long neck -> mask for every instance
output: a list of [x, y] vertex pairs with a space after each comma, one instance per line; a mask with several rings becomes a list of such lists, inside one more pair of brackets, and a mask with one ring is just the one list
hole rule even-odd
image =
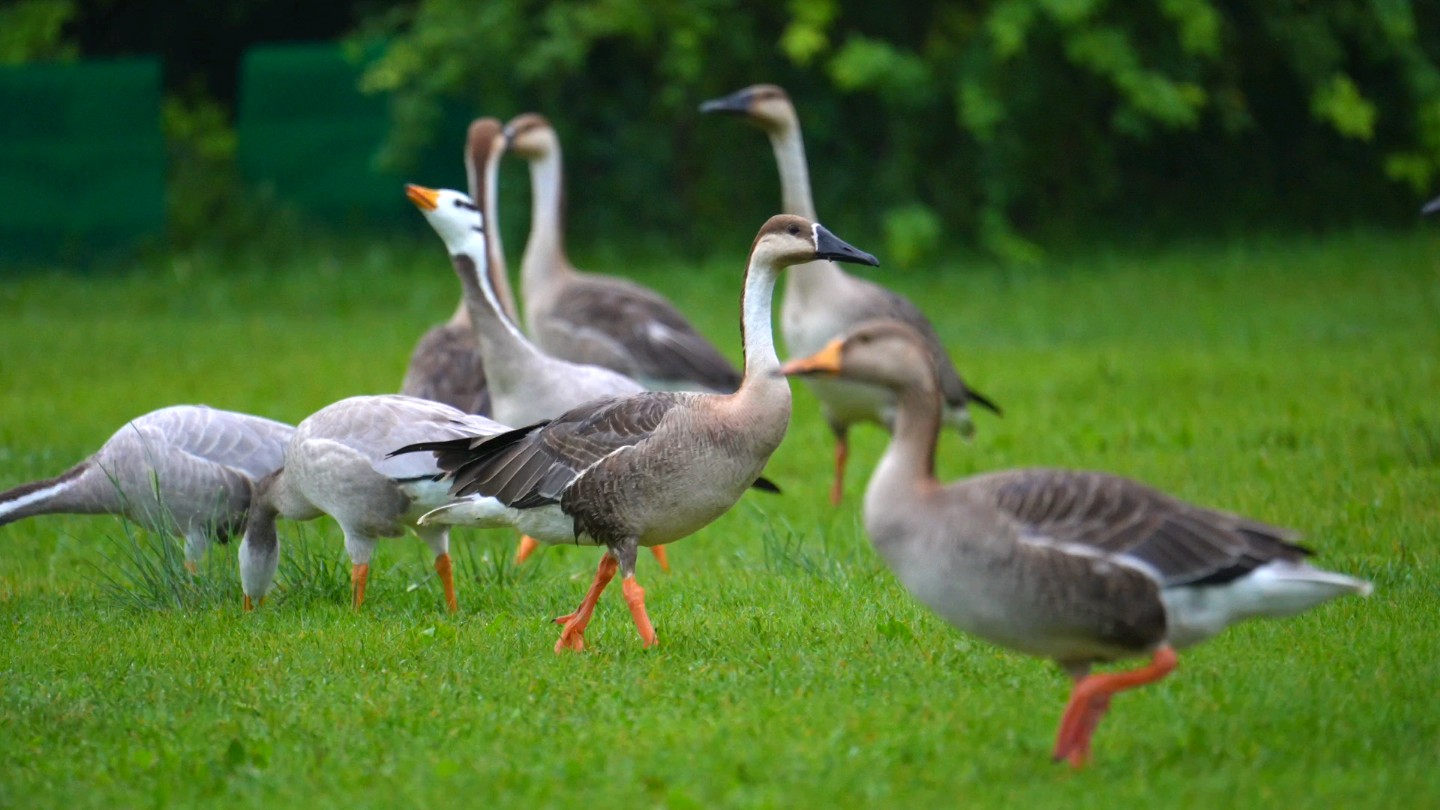
[[901, 494], [935, 486], [934, 468], [937, 439], [941, 424], [942, 396], [932, 383], [923, 383], [908, 387], [898, 392], [895, 425], [891, 440], [874, 473], [865, 498], [879, 498], [895, 502]]
[[466, 160], [471, 199], [479, 201], [486, 237], [487, 278], [500, 304], [500, 312], [513, 323], [518, 324], [518, 311], [508, 279], [508, 271], [504, 254], [498, 217], [499, 200], [498, 187], [500, 161], [499, 155], [485, 154], [481, 167], [474, 167], [471, 161]]
[[758, 263], [752, 259], [746, 273], [741, 300], [741, 326], [744, 355], [744, 376], [741, 388], [776, 378], [780, 366], [773, 338], [772, 321], [773, 294], [778, 270], [771, 266]]
[[[798, 120], [793, 114], [782, 128], [768, 132], [779, 172], [784, 212], [801, 216], [813, 221], [817, 220], [811, 189], [803, 138]], [[792, 267], [787, 275], [786, 289], [788, 296], [806, 297], [813, 292], [818, 293], [831, 286], [843, 283], [845, 273], [832, 262], [822, 260]]]
[[522, 262], [522, 290], [527, 300], [527, 313], [531, 298], [550, 280], [566, 272], [568, 265], [563, 239], [563, 184], [561, 154], [557, 144], [552, 149], [530, 163], [532, 194], [531, 227]]
[[798, 121], [792, 118], [784, 127], [768, 133], [779, 171], [784, 213], [799, 215], [813, 221], [817, 219], [811, 191], [803, 139]]
[[491, 358], [522, 356], [528, 357], [537, 351], [522, 334], [516, 324], [505, 312], [503, 301], [494, 284], [494, 275], [486, 259], [488, 235], [471, 231], [460, 245], [451, 248], [451, 262], [462, 285], [464, 301], [470, 314], [470, 319], [479, 340], [485, 367], [492, 366]]

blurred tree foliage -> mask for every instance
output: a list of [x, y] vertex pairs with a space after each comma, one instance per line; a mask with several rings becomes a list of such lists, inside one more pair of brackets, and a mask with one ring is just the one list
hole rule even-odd
[[366, 90], [392, 94], [396, 123], [391, 156], [397, 160], [432, 138], [458, 139], [458, 133], [434, 131], [447, 106], [504, 117], [533, 108], [554, 120], [566, 149], [574, 227], [585, 236], [664, 234], [666, 242], [744, 238], [779, 203], [775, 174], [764, 138], [733, 121], [701, 119], [698, 102], [758, 81], [780, 82], [794, 97], [804, 126], [819, 211], [842, 233], [886, 233], [894, 251], [918, 260], [938, 242], [972, 237], [993, 253], [1017, 259], [1037, 256], [1036, 243], [1105, 234], [1179, 234], [1224, 228], [1318, 227], [1413, 214], [1413, 201], [1434, 187], [1440, 167], [1440, 3], [1399, 0], [1155, 0], [1147, 3], [1065, 0], [870, 3], [857, 0], [671, 0], [494, 1], [422, 0], [371, 14], [354, 39], [358, 46], [384, 45], [363, 79]]
[[73, 0], [20, 0], [0, 8], [0, 65], [16, 65], [34, 61], [75, 58], [76, 48], [64, 37], [64, 26], [74, 18], [76, 10]]

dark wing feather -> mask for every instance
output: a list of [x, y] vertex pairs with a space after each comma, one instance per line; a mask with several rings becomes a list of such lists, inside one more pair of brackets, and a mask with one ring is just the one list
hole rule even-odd
[[991, 486], [998, 506], [1022, 524], [1024, 534], [1050, 543], [1076, 545], [1139, 561], [1158, 572], [1163, 586], [1216, 584], [1231, 581], [1273, 560], [1299, 560], [1311, 552], [1293, 543], [1294, 533], [1236, 515], [1191, 505], [1129, 479], [1098, 473], [1035, 469], [994, 474], [983, 479]]
[[912, 327], [921, 335], [936, 365], [942, 392], [948, 405], [957, 408], [972, 402], [989, 410], [998, 415], [1002, 415], [1002, 409], [989, 398], [966, 385], [928, 317], [907, 298], [886, 288], [863, 279], [855, 279], [867, 286], [871, 292], [865, 299], [869, 305], [864, 314], [865, 319], [882, 318], [901, 321]]
[[452, 476], [451, 494], [457, 496], [476, 494], [493, 497], [512, 507], [529, 508], [558, 502], [562, 493], [585, 471], [612, 452], [637, 444], [649, 437], [684, 394], [649, 392], [628, 397], [604, 399], [584, 404], [548, 422], [510, 431], [489, 439], [452, 441], [412, 445], [395, 452], [435, 451], [438, 465]]
[[652, 379], [687, 382], [721, 393], [733, 392], [739, 386], [741, 375], [716, 347], [704, 338], [671, 302], [658, 294], [641, 286], [611, 277], [582, 278], [573, 283], [553, 312], [556, 317], [603, 333], [624, 347], [634, 359], [641, 374]]

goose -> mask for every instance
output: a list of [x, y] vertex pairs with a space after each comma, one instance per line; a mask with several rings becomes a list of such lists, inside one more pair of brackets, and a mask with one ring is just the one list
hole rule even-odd
[[1440, 211], [1440, 197], [1431, 200], [1424, 205], [1421, 210], [1421, 215], [1430, 215]]
[[[831, 262], [819, 261], [793, 268], [787, 278], [782, 307], [781, 332], [790, 355], [808, 355], [860, 322], [875, 318], [891, 318], [907, 322], [923, 336], [940, 372], [946, 403], [944, 421], [968, 438], [974, 431], [968, 406], [971, 402], [999, 415], [1003, 412], [991, 399], [966, 386], [928, 318], [908, 299], [873, 282], [852, 276]], [[784, 211], [811, 219], [816, 217], [798, 116], [786, 92], [776, 85], [756, 85], [702, 104], [700, 111], [743, 115], [768, 134], [779, 167]], [[883, 390], [846, 380], [808, 379], [836, 443], [831, 504], [841, 504], [848, 454], [849, 427], [862, 422], [874, 422], [889, 430], [894, 420], [894, 401]]]
[[[467, 161], [473, 185], [481, 185], [481, 207], [460, 191], [436, 190], [412, 184], [406, 187], [407, 195], [443, 241], [461, 285], [484, 366], [488, 371], [488, 386], [492, 402], [491, 417], [505, 425], [527, 425], [554, 418], [585, 402], [604, 397], [629, 396], [646, 390], [639, 383], [610, 369], [566, 361], [547, 355], [525, 337], [503, 307], [501, 285], [509, 290], [497, 220], [499, 159], [506, 146], [500, 121], [484, 117], [471, 123], [467, 140]], [[525, 536], [517, 553], [517, 562], [524, 562], [539, 543]], [[651, 548], [663, 570], [669, 570], [663, 546]]]
[[530, 112], [512, 119], [504, 129], [509, 151], [529, 161], [532, 186], [532, 222], [522, 261], [521, 288], [527, 326], [536, 343], [549, 354], [571, 361], [602, 366], [626, 374], [651, 390], [698, 390], [719, 393], [733, 392], [741, 380], [738, 371], [668, 300], [650, 289], [617, 277], [582, 272], [572, 267], [564, 246], [562, 157], [558, 137], [546, 118]]
[[[433, 327], [423, 335], [413, 351], [401, 389], [402, 394], [441, 402], [469, 413], [492, 415], [493, 407], [482, 354], [479, 348], [472, 319], [472, 308], [463, 296], [448, 322]], [[479, 135], [472, 126], [463, 155], [472, 197], [478, 199], [480, 178], [473, 161], [478, 147], [474, 139]], [[516, 310], [508, 282], [503, 276], [492, 279], [502, 309], [513, 322]], [[503, 265], [496, 272], [504, 273]]]
[[93, 454], [57, 477], [27, 483], [0, 493], [0, 525], [45, 514], [109, 514], [122, 516], [152, 532], [176, 534], [185, 539], [185, 566], [193, 573], [213, 538], [224, 544], [241, 526], [251, 503], [254, 484], [281, 465], [285, 445], [295, 428], [266, 418], [198, 405], [176, 405], [155, 410], [128, 421]]
[[[1089, 758], [1091, 736], [1116, 693], [1160, 680], [1176, 668], [1176, 650], [1202, 641], [1244, 618], [1291, 615], [1345, 594], [1369, 595], [1371, 583], [1311, 566], [1291, 532], [1240, 516], [1189, 504], [1136, 481], [1104, 473], [1039, 468], [999, 471], [944, 484], [934, 477], [934, 455], [943, 417], [942, 389], [925, 336], [903, 322], [873, 321], [861, 325], [809, 357], [790, 361], [782, 369], [787, 376], [834, 376], [887, 387], [898, 399], [894, 434], [868, 485], [863, 505], [864, 525], [878, 553], [915, 597], [958, 629], [1021, 652], [1055, 660], [1075, 681], [1059, 729], [1053, 756], [1080, 768]], [[1147, 654], [1150, 663], [1131, 671], [1090, 675], [1091, 664]]]
[[418, 525], [416, 518], [447, 500], [447, 489], [433, 460], [422, 456], [387, 458], [389, 451], [408, 442], [493, 436], [507, 429], [486, 417], [469, 414], [447, 405], [402, 394], [347, 397], [322, 409], [301, 421], [284, 450], [284, 466], [259, 481], [239, 550], [244, 610], [249, 611], [261, 603], [272, 585], [278, 562], [277, 518], [307, 521], [328, 513], [341, 527], [352, 566], [353, 608], [363, 604], [371, 557], [380, 537], [397, 537], [411, 526], [435, 554], [434, 563], [449, 611], [457, 610], [447, 527]]
[[623, 593], [645, 648], [658, 642], [634, 574], [638, 547], [672, 542], [696, 531], [725, 513], [754, 482], [787, 430], [791, 399], [787, 381], [780, 376], [771, 330], [772, 290], [782, 268], [819, 257], [877, 265], [875, 258], [841, 241], [818, 223], [788, 214], [768, 219], [753, 242], [743, 285], [741, 312], [745, 375], [735, 393], [650, 392], [587, 403], [552, 420], [485, 439], [418, 443], [396, 452], [431, 451], [449, 476], [455, 500], [422, 517], [421, 524], [512, 525], [543, 542], [606, 546], [593, 583], [577, 610], [556, 620], [564, 626], [554, 650], [584, 650], [583, 634], [601, 593], [619, 570]]

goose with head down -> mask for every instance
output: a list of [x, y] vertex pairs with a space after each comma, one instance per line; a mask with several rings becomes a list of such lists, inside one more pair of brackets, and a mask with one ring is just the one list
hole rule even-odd
[[532, 112], [512, 119], [504, 129], [510, 152], [529, 161], [532, 187], [532, 220], [521, 268], [521, 289], [527, 327], [538, 346], [553, 356], [576, 362], [602, 366], [623, 373], [651, 390], [696, 390], [721, 393], [734, 392], [741, 374], [664, 296], [633, 282], [613, 276], [582, 272], [574, 268], [567, 255], [564, 240], [562, 159], [558, 135], [545, 118]]
[[[1053, 757], [1079, 767], [1089, 759], [1091, 738], [1115, 693], [1159, 680], [1176, 667], [1176, 649], [1205, 640], [1234, 622], [1254, 617], [1291, 615], [1347, 593], [1369, 594], [1370, 583], [1314, 567], [1305, 561], [1310, 551], [1293, 543], [1293, 533], [1241, 516], [1192, 505], [1129, 479], [1103, 473], [1050, 469], [1011, 469], [942, 484], [934, 476], [934, 456], [945, 400], [925, 337], [906, 324], [875, 320], [859, 326], [810, 357], [790, 361], [783, 369], [787, 375], [834, 376], [886, 387], [897, 399], [894, 436], [871, 478], [864, 499], [864, 525], [877, 551], [911, 593], [955, 627], [1011, 649], [1056, 660], [1075, 680], [1058, 732]], [[1090, 675], [1092, 664], [1148, 654], [1151, 663], [1131, 671]]]
[[281, 465], [285, 446], [295, 429], [291, 426], [260, 417], [197, 405], [176, 405], [149, 412], [126, 423], [91, 456], [57, 477], [28, 483], [0, 493], [0, 525], [43, 514], [118, 514], [154, 532], [173, 532], [185, 538], [186, 567], [193, 572], [213, 538], [225, 543], [233, 532], [239, 531], [251, 503], [255, 483]]
[[[819, 350], [825, 343], [861, 322], [878, 317], [905, 321], [921, 334], [938, 368], [945, 399], [944, 422], [967, 436], [974, 432], [968, 408], [971, 402], [999, 414], [1000, 407], [965, 384], [929, 319], [908, 299], [868, 280], [849, 275], [831, 261], [815, 261], [792, 269], [787, 278], [782, 309], [781, 332], [791, 356], [807, 355]], [[778, 86], [761, 84], [701, 104], [700, 111], [741, 115], [759, 126], [769, 136], [780, 172], [783, 208], [787, 213], [816, 218], [798, 115], [786, 92]], [[848, 380], [814, 379], [807, 381], [821, 403], [824, 416], [836, 440], [835, 471], [830, 498], [837, 505], [842, 498], [850, 426], [871, 421], [889, 429], [894, 419], [894, 400], [885, 390]]]
[[634, 573], [637, 548], [670, 542], [697, 531], [727, 511], [754, 482], [787, 430], [791, 399], [787, 381], [780, 376], [771, 330], [772, 289], [783, 267], [823, 258], [877, 265], [875, 258], [846, 244], [819, 225], [799, 216], [777, 215], [763, 225], [752, 246], [742, 292], [742, 333], [746, 372], [734, 394], [652, 392], [588, 403], [547, 422], [505, 433], [491, 439], [419, 443], [398, 452], [432, 451], [451, 478], [455, 501], [422, 518], [422, 523], [514, 526], [544, 542], [606, 546], [593, 585], [576, 611], [557, 620], [564, 625], [556, 650], [584, 648], [583, 634], [601, 592], [618, 571], [637, 630], [647, 647], [657, 641]]
[[284, 467], [259, 481], [239, 551], [244, 606], [247, 611], [260, 603], [272, 586], [280, 555], [276, 519], [310, 520], [327, 513], [340, 525], [352, 567], [352, 604], [357, 610], [363, 602], [373, 553], [380, 538], [399, 536], [411, 526], [435, 554], [434, 563], [449, 611], [457, 610], [447, 526], [419, 525], [418, 517], [448, 500], [447, 487], [432, 457], [387, 458], [392, 449], [410, 442], [494, 436], [507, 429], [487, 418], [432, 401], [400, 395], [349, 397], [317, 411], [299, 424], [284, 451]]
[[[634, 395], [645, 390], [639, 383], [610, 369], [567, 361], [547, 355], [525, 337], [503, 307], [508, 288], [496, 214], [499, 158], [506, 145], [499, 120], [481, 117], [471, 124], [467, 141], [467, 161], [473, 183], [481, 186], [479, 210], [469, 197], [457, 191], [407, 186], [406, 193], [443, 241], [461, 285], [488, 378], [493, 417], [502, 424], [522, 426], [553, 418], [579, 405], [599, 398]], [[522, 563], [538, 544], [526, 536], [516, 557]], [[662, 546], [654, 546], [652, 550], [663, 568], [668, 568]]]

